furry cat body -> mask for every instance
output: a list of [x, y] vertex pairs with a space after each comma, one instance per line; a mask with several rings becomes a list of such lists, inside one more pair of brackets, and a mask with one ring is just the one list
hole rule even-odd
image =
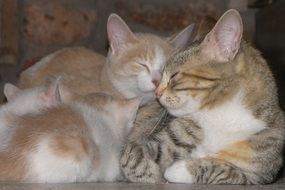
[[193, 37], [193, 25], [189, 26], [179, 33], [171, 38], [163, 38], [152, 34], [132, 33], [124, 21], [118, 16], [113, 14], [108, 18], [107, 28], [110, 45], [110, 49], [107, 58], [97, 53], [82, 47], [68, 48], [61, 50], [44, 58], [33, 66], [21, 73], [19, 81], [19, 86], [23, 88], [36, 86], [44, 83], [48, 77], [62, 75], [65, 79], [65, 84], [72, 90], [80, 94], [85, 94], [91, 92], [104, 92], [120, 98], [128, 99], [140, 96], [145, 96], [145, 102], [155, 99], [154, 91], [159, 83], [161, 78], [162, 69], [167, 59], [174, 53], [185, 46]]
[[[121, 159], [121, 164], [125, 175], [130, 181], [151, 182], [158, 182], [162, 180], [162, 176], [170, 182], [183, 183], [224, 184], [262, 184], [271, 183], [276, 177], [278, 172], [282, 165], [282, 154], [284, 142], [285, 126], [284, 114], [279, 107], [275, 82], [271, 72], [266, 62], [255, 49], [251, 47], [241, 40], [242, 32], [242, 22], [238, 12], [231, 10], [223, 15], [212, 30], [203, 41], [194, 43], [186, 50], [174, 56], [166, 65], [161, 82], [156, 92], [160, 102], [174, 118], [166, 115], [161, 119], [165, 112], [161, 108], [153, 106], [145, 109], [145, 118], [150, 117], [155, 113], [156, 118], [146, 121], [142, 118], [135, 122], [135, 127]], [[158, 130], [150, 130], [155, 126]], [[149, 129], [152, 133], [144, 133]]]
[[[70, 95], [72, 93], [63, 93], [62, 88], [58, 85], [56, 81], [47, 88], [40, 87], [31, 89], [21, 90], [11, 85], [6, 85], [5, 89], [5, 93], [8, 98], [8, 103], [2, 106], [0, 112], [1, 126], [0, 172], [0, 181], [28, 182], [45, 183], [83, 182], [106, 181], [113, 181], [122, 179], [119, 163], [120, 151], [126, 135], [130, 129], [140, 102], [140, 100], [123, 101], [114, 99], [110, 96], [103, 94], [89, 94], [84, 96]], [[62, 94], [70, 94], [60, 97], [64, 103], [61, 103], [58, 96]], [[122, 114], [117, 110], [124, 110]], [[23, 101], [27, 105], [21, 105]]]

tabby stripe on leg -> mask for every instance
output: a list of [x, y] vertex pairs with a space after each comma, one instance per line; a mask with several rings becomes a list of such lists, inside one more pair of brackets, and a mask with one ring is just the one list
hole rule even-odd
[[175, 145], [179, 147], [181, 147], [185, 149], [189, 152], [193, 151], [191, 150], [194, 149], [196, 146], [193, 144], [188, 144], [184, 142], [179, 141], [180, 139], [176, 137], [176, 136], [168, 127], [167, 129], [167, 133], [170, 139], [174, 144]]
[[185, 133], [189, 136], [191, 136], [191, 139], [192, 137], [195, 143], [196, 145], [198, 141], [199, 142], [200, 141], [193, 131], [192, 130], [194, 129], [190, 130], [189, 128], [184, 128]]
[[134, 163], [130, 168], [130, 169], [134, 169], [138, 167], [138, 166], [142, 161], [143, 157], [144, 159], [144, 155], [142, 149], [143, 148], [138, 149], [140, 150], [139, 153], [140, 156], [136, 156], [136, 160], [135, 158]]
[[216, 175], [213, 174], [216, 172], [216, 167], [218, 166], [214, 165], [212, 170], [210, 174], [208, 175], [210, 176], [208, 180], [209, 184], [213, 183], [215, 179], [216, 179], [225, 172], [224, 171], [224, 170], [219, 171], [221, 172], [216, 173]]
[[[148, 165], [144, 165], [146, 166], [141, 170], [140, 174], [135, 174], [133, 175], [137, 178], [142, 178], [142, 177], [147, 175], [148, 167]], [[136, 173], [139, 171], [133, 171], [133, 173], [137, 172]], [[141, 162], [140, 164], [142, 164]]]
[[161, 148], [161, 144], [158, 144], [158, 148], [157, 153], [155, 160], [156, 163], [159, 163], [161, 158], [162, 149]]

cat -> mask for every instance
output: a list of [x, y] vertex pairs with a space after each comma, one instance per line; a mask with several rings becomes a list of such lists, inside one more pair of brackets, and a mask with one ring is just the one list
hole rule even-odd
[[174, 53], [182, 49], [193, 39], [195, 34], [194, 25], [190, 25], [177, 34], [167, 38], [163, 38], [152, 34], [144, 33], [138, 33], [134, 34], [123, 20], [117, 14], [111, 14], [107, 22], [107, 30], [110, 47], [107, 58], [87, 48], [79, 47], [66, 48], [58, 51], [45, 57], [34, 65], [20, 74], [18, 85], [22, 88], [27, 88], [43, 84], [48, 77], [60, 75], [64, 77], [65, 85], [74, 91], [80, 94], [85, 94], [91, 92], [104, 92], [120, 98], [130, 99], [139, 96], [145, 96], [144, 102], [147, 102], [155, 99], [154, 91], [160, 81], [162, 69], [167, 59]]
[[115, 181], [123, 179], [119, 165], [120, 152], [126, 136], [132, 127], [135, 116], [141, 100], [139, 98], [128, 100], [118, 100], [109, 95], [101, 93], [92, 93], [85, 95], [77, 95], [68, 90], [64, 85], [60, 84], [61, 80], [57, 79], [52, 82], [47, 86], [42, 86], [23, 90], [11, 84], [5, 84], [4, 91], [9, 101], [0, 107], [0, 181], [44, 183], [90, 182], [103, 181]]
[[267, 64], [258, 51], [242, 40], [243, 25], [240, 14], [235, 10], [228, 10], [218, 21], [204, 39], [195, 42], [187, 49], [173, 56], [166, 64], [163, 73], [161, 82], [156, 91], [160, 103], [165, 109], [161, 108], [158, 104], [152, 104], [141, 109], [141, 116], [136, 119], [134, 127], [123, 150], [120, 162], [124, 175], [129, 181], [138, 182], [156, 183], [165, 181], [177, 183], [222, 184], [266, 184], [274, 181], [282, 165], [282, 155], [285, 133], [285, 121], [284, 114], [279, 106], [276, 85], [272, 74]]
[[202, 17], [198, 24], [197, 29], [196, 35], [193, 41], [196, 41], [202, 39], [206, 36], [206, 34], [210, 32], [210, 31], [214, 26], [216, 24], [217, 20], [212, 17], [208, 16], [203, 16], [205, 17]]

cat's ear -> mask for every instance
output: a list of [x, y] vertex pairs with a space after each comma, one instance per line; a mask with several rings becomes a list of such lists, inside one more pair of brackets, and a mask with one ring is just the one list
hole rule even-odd
[[224, 13], [222, 17], [218, 21], [214, 27], [207, 35], [201, 44], [205, 55], [210, 56], [210, 58], [217, 59], [218, 61], [222, 61], [226, 62], [234, 59], [240, 47], [242, 37], [243, 29], [242, 19], [238, 11], [232, 9]]
[[21, 89], [20, 89], [16, 86], [10, 83], [6, 83], [4, 86], [4, 94], [7, 99], [7, 101], [10, 101], [12, 97], [21, 91]]
[[115, 54], [116, 54], [125, 48], [129, 43], [133, 43], [137, 41], [137, 39], [135, 35], [129, 28], [126, 23], [122, 20], [122, 18], [118, 16], [119, 15], [113, 13], [113, 14], [110, 15], [107, 22], [107, 29], [108, 37], [111, 48], [112, 53]]
[[64, 103], [69, 103], [73, 101], [74, 101], [74, 99], [79, 95], [77, 94], [72, 91], [66, 86], [62, 83], [60, 83], [59, 86], [58, 90], [59, 92], [60, 101]]
[[176, 50], [180, 50], [186, 47], [190, 43], [194, 40], [196, 33], [196, 29], [195, 24], [191, 24], [182, 30], [182, 31], [175, 35], [170, 37], [168, 40], [175, 48]]
[[57, 78], [53, 80], [49, 83], [41, 94], [40, 97], [43, 101], [50, 105], [55, 105], [61, 102], [61, 100], [59, 88], [60, 82], [61, 84], [62, 77], [57, 77]]
[[203, 17], [199, 23], [199, 25], [197, 27], [197, 32], [194, 40], [196, 40], [203, 39], [206, 35], [207, 34], [210, 32], [217, 22], [217, 20], [215, 18], [207, 16]]

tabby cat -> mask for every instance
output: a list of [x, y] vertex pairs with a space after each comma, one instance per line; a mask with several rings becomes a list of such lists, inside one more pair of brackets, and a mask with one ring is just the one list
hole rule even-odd
[[166, 64], [160, 84], [156, 91], [157, 97], [166, 110], [157, 105], [153, 104], [140, 110], [143, 114], [137, 118], [134, 129], [131, 133], [121, 158], [121, 165], [124, 174], [129, 181], [155, 183], [165, 180], [178, 183], [227, 184], [265, 184], [273, 182], [282, 165], [282, 155], [285, 133], [284, 127], [285, 123], [284, 114], [279, 107], [275, 82], [271, 72], [266, 62], [262, 57], [259, 52], [242, 40], [243, 27], [241, 18], [238, 12], [234, 10], [228, 10], [220, 19], [203, 40], [193, 43], [188, 49], [173, 56]]
[[107, 23], [107, 29], [110, 45], [110, 49], [107, 58], [89, 49], [81, 47], [65, 48], [45, 57], [34, 65], [21, 73], [18, 84], [22, 88], [27, 88], [43, 84], [49, 76], [63, 76], [65, 85], [74, 91], [80, 94], [85, 94], [91, 92], [104, 92], [120, 98], [133, 98], [139, 96], [145, 96], [144, 101], [154, 100], [155, 96], [154, 91], [160, 82], [161, 78], [162, 69], [167, 59], [175, 52], [185, 47], [194, 37], [193, 25], [190, 25], [176, 35], [169, 38], [163, 38], [152, 34], [144, 33], [140, 33], [134, 34], [122, 19], [117, 15], [111, 14]]
[[93, 93], [83, 96], [76, 95], [68, 91], [66, 87], [60, 85], [60, 80], [55, 80], [48, 86], [22, 90], [11, 84], [6, 84], [4, 90], [5, 94], [8, 98], [8, 102], [0, 107], [0, 181], [50, 183], [111, 181], [122, 180], [122, 176], [119, 163], [121, 149], [126, 137], [132, 126], [140, 102], [139, 98], [128, 100], [118, 100], [108, 95], [100, 93]]

